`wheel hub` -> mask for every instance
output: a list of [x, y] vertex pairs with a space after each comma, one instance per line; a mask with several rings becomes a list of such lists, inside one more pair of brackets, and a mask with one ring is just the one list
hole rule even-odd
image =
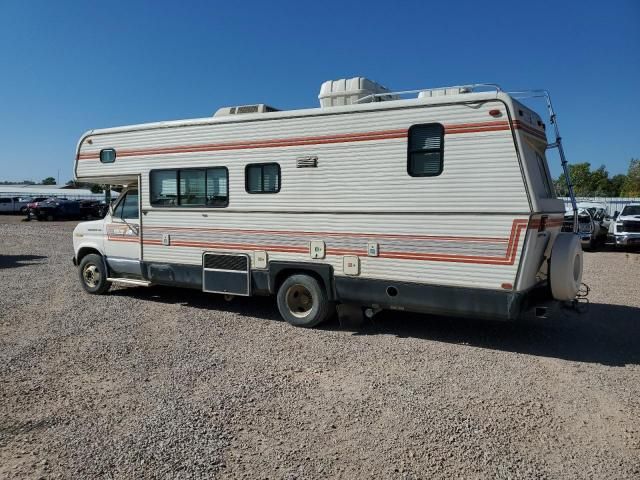
[[293, 285], [287, 290], [286, 299], [287, 306], [291, 314], [299, 318], [304, 318], [311, 312], [313, 305], [313, 298], [311, 293], [307, 288], [302, 285]]
[[95, 288], [99, 284], [101, 277], [100, 272], [96, 266], [89, 263], [83, 270], [83, 278], [87, 286], [91, 288]]

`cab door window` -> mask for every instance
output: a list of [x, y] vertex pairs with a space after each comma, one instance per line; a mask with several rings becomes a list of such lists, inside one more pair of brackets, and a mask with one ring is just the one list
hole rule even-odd
[[131, 219], [139, 219], [139, 205], [138, 190], [129, 190], [125, 195], [124, 199], [120, 201], [114, 213], [115, 218], [120, 218], [124, 220]]

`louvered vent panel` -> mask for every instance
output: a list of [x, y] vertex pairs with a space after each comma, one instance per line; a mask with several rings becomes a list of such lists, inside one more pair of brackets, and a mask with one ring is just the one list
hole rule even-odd
[[318, 159], [315, 155], [311, 157], [301, 157], [296, 159], [296, 167], [299, 168], [313, 168], [317, 167], [318, 163]]
[[237, 107], [236, 113], [240, 114], [245, 113], [257, 113], [259, 110], [259, 105], [249, 105], [247, 106], [243, 106]]
[[248, 270], [247, 256], [228, 255], [220, 254], [204, 254], [204, 268], [209, 269], [230, 270], [244, 272]]

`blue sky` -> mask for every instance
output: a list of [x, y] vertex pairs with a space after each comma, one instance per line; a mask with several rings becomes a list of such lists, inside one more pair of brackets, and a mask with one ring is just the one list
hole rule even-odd
[[[546, 88], [552, 91], [569, 162], [590, 161], [595, 167], [605, 163], [611, 174], [626, 172], [630, 157], [640, 157], [640, 0], [601, 1], [473, 2], [306, 2], [122, 1], [94, 2], [3, 0], [0, 4], [0, 180], [40, 179], [59, 175], [62, 183], [72, 178], [74, 152], [79, 136], [88, 129], [145, 122], [209, 116], [220, 106], [262, 102], [286, 109], [317, 106], [318, 89], [323, 80], [364, 75], [397, 90], [479, 82], [497, 82], [507, 89]], [[557, 175], [560, 169], [552, 156], [552, 172]]]

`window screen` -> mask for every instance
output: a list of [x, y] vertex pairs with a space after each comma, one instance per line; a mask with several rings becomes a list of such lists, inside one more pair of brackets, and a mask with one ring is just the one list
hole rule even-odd
[[150, 173], [150, 204], [155, 207], [170, 206], [195, 207], [225, 207], [228, 203], [228, 172], [225, 166], [205, 169], [157, 170]]
[[105, 163], [111, 163], [115, 162], [116, 157], [116, 153], [115, 149], [110, 148], [108, 149], [104, 149], [100, 151], [100, 162]]
[[275, 163], [268, 163], [264, 164], [253, 164], [247, 165], [245, 172], [246, 191], [249, 193], [276, 193], [280, 191], [280, 181], [281, 173], [279, 164]]
[[436, 176], [441, 174], [443, 170], [444, 128], [441, 124], [437, 123], [429, 124], [414, 125], [409, 129], [408, 140], [408, 173], [412, 176]]

